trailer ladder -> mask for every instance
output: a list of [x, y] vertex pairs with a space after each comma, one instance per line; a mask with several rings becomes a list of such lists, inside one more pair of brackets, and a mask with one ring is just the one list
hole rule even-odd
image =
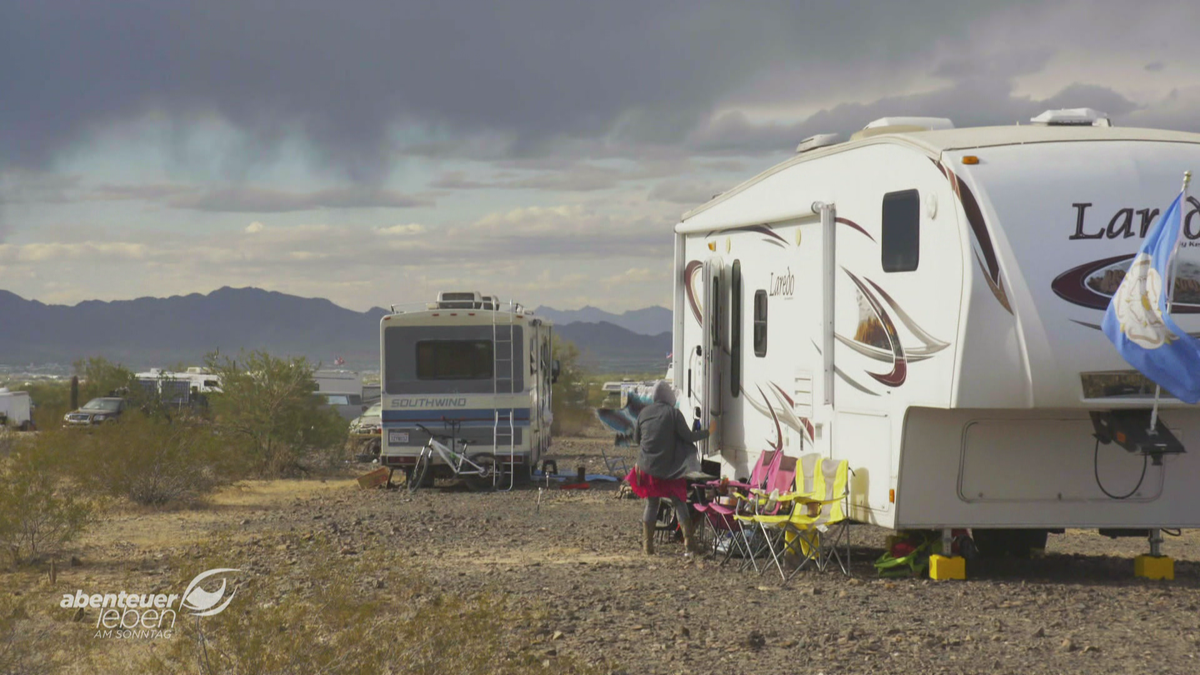
[[[510, 491], [515, 486], [516, 460], [514, 412], [511, 395], [516, 393], [516, 364], [515, 323], [516, 307], [515, 302], [510, 301], [507, 313], [507, 322], [498, 322], [497, 317], [500, 308], [496, 306], [492, 314], [493, 350], [493, 405], [494, 411], [493, 448], [496, 455], [500, 454], [502, 436], [507, 435], [508, 447], [508, 464], [510, 483], [505, 489]], [[502, 416], [499, 400], [501, 394], [508, 395], [507, 420]], [[493, 482], [496, 486], [498, 472], [493, 474]], [[501, 465], [497, 457], [497, 468]]]

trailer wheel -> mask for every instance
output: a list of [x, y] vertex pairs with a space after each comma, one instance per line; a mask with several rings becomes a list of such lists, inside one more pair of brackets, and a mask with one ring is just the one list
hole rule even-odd
[[32, 424], [29, 420], [25, 420], [19, 425], [19, 430], [23, 432], [29, 432], [32, 428]]
[[1048, 536], [1048, 531], [1043, 529], [972, 529], [972, 537], [981, 557], [988, 558], [998, 558], [1009, 556], [1020, 558], [1029, 558], [1034, 550], [1044, 550]]

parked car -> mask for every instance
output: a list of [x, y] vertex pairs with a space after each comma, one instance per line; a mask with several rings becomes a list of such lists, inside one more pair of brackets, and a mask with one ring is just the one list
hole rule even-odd
[[348, 434], [350, 442], [359, 449], [359, 458], [369, 461], [379, 455], [381, 443], [381, 419], [382, 403], [376, 403], [369, 408], [360, 416], [350, 422]]
[[115, 421], [128, 409], [129, 403], [122, 397], [101, 397], [90, 400], [80, 408], [64, 415], [64, 427], [85, 427]]

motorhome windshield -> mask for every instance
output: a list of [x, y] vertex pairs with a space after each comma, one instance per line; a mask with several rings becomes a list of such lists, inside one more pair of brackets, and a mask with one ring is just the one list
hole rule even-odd
[[[395, 326], [384, 329], [383, 346], [383, 383], [386, 394], [492, 393], [496, 391], [520, 391], [524, 389], [525, 355], [519, 346], [523, 344], [523, 327], [512, 327], [512, 342], [504, 341], [503, 369], [499, 374], [502, 379], [498, 381], [493, 378], [494, 358], [492, 325], [456, 325], [452, 326]], [[508, 375], [508, 346], [517, 346], [513, 350], [511, 390]]]
[[493, 351], [491, 341], [475, 340], [440, 340], [436, 341], [421, 341], [416, 344], [416, 355], [417, 375], [419, 380], [472, 380], [491, 379], [493, 371]]

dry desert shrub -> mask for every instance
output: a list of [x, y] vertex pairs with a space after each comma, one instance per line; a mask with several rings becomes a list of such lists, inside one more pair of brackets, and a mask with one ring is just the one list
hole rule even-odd
[[60, 465], [83, 491], [106, 497], [126, 498], [139, 505], [160, 506], [194, 503], [240, 476], [242, 464], [235, 451], [205, 424], [193, 418], [168, 418], [144, 415], [131, 410], [117, 422], [104, 424], [90, 431], [75, 430], [47, 432], [43, 442], [48, 448], [47, 453], [58, 457]]
[[250, 578], [237, 589], [239, 595], [227, 611], [199, 620], [180, 617], [180, 632], [165, 651], [137, 667], [143, 671], [168, 673], [197, 671], [205, 675], [410, 673], [416, 675], [453, 673], [462, 675], [544, 673], [589, 675], [606, 671], [565, 658], [548, 659], [530, 646], [531, 610], [520, 608], [512, 599], [501, 595], [467, 595], [441, 592], [418, 570], [408, 567], [398, 568], [394, 560], [367, 556], [354, 561], [332, 554], [331, 561], [305, 572], [302, 588], [281, 595], [278, 578], [267, 576]]
[[49, 460], [35, 444], [0, 460], [0, 548], [14, 566], [24, 562], [54, 555], [66, 544], [75, 539], [92, 520], [95, 508], [91, 501], [76, 494], [74, 490], [54, 472], [48, 469]]

